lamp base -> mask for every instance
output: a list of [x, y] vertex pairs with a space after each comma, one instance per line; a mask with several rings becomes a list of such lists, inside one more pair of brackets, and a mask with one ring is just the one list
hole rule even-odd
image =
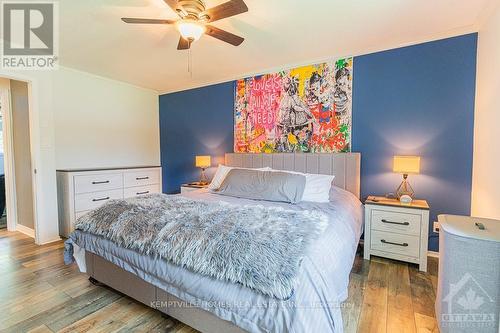
[[198, 185], [208, 185], [209, 183], [205, 174], [205, 168], [201, 168], [200, 182], [199, 180]]
[[199, 181], [195, 182], [191, 182], [187, 184], [193, 186], [198, 186], [202, 187], [210, 184], [208, 183], [210, 182], [204, 182]]
[[414, 192], [414, 191], [410, 184], [407, 180], [408, 175], [406, 174], [403, 175], [403, 180], [399, 186], [396, 191], [396, 195], [399, 200], [403, 195], [407, 195], [411, 197], [413, 200]]

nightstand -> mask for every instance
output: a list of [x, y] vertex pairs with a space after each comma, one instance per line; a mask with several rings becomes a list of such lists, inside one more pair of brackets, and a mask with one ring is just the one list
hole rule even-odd
[[206, 188], [208, 187], [208, 183], [207, 185], [202, 185], [186, 184], [182, 184], [181, 187], [181, 194], [186, 193], [197, 190], [202, 188]]
[[364, 201], [365, 207], [364, 259], [369, 260], [371, 255], [374, 255], [419, 264], [419, 270], [425, 272], [427, 268], [428, 232], [429, 224], [429, 206], [425, 200], [413, 200], [411, 204], [401, 204], [399, 200], [376, 196], [370, 196]]

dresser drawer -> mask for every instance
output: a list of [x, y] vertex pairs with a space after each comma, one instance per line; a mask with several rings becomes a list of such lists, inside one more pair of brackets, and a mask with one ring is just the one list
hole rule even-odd
[[159, 184], [155, 184], [157, 185], [152, 185], [135, 187], [125, 188], [124, 191], [124, 198], [129, 198], [137, 196], [145, 195], [155, 193], [160, 193]]
[[160, 184], [160, 171], [157, 169], [147, 169], [143, 170], [129, 172], [124, 172], [124, 187], [132, 187], [149, 185]]
[[372, 230], [371, 235], [371, 239], [370, 246], [371, 250], [388, 252], [396, 254], [403, 255], [415, 258], [419, 258], [420, 238], [416, 236], [406, 235]]
[[114, 199], [123, 199], [123, 189], [117, 189], [119, 190], [99, 191], [101, 192], [87, 193], [79, 194], [75, 196], [75, 212], [85, 211], [94, 209], [100, 206], [109, 200]]
[[74, 177], [74, 184], [75, 194], [86, 193], [108, 190], [123, 188], [123, 177], [122, 173], [103, 173], [105, 174], [82, 175]]
[[402, 234], [420, 236], [421, 220], [421, 215], [407, 213], [393, 212], [373, 209], [371, 213], [371, 226], [373, 230], [386, 231], [393, 233], [400, 233]]

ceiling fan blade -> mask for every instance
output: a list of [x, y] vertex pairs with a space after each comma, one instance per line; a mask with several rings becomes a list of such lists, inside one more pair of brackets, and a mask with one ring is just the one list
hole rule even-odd
[[239, 46], [244, 40], [245, 39], [241, 37], [221, 29], [215, 27], [207, 24], [206, 29], [206, 34], [213, 37], [233, 45], [235, 46]]
[[205, 14], [209, 16], [208, 22], [213, 22], [225, 18], [240, 14], [248, 11], [248, 7], [246, 5], [243, 0], [231, 0], [229, 1], [209, 9], [202, 13], [202, 15]]
[[122, 21], [126, 23], [133, 24], [173, 24], [177, 21], [171, 20], [157, 19], [153, 19], [133, 18], [122, 18]]
[[181, 36], [179, 40], [178, 47], [177, 45], [177, 50], [185, 50], [190, 48], [190, 44], [192, 44]]
[[178, 0], [164, 0], [165, 3], [171, 8], [175, 11], [176, 11], [178, 2]]
[[165, 3], [177, 14], [182, 18], [187, 15], [187, 14], [181, 6], [178, 6], [178, 0], [164, 0]]

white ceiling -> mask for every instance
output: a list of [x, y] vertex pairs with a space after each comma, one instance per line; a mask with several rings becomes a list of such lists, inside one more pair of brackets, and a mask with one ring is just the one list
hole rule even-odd
[[[349, 55], [357, 55], [440, 38], [476, 31], [475, 25], [495, 0], [245, 0], [250, 12], [213, 23], [217, 27], [222, 28], [246, 38], [241, 46], [235, 47], [205, 35], [192, 46], [193, 66], [194, 70], [192, 78], [187, 71], [187, 51], [176, 51], [179, 34], [173, 26], [149, 25], [128, 25], [121, 22], [120, 17], [135, 17], [177, 19], [176, 14], [161, 0], [60, 0], [61, 65], [164, 92], [176, 91], [234, 79], [275, 69]], [[218, 5], [226, 0], [206, 0], [207, 7]]]

